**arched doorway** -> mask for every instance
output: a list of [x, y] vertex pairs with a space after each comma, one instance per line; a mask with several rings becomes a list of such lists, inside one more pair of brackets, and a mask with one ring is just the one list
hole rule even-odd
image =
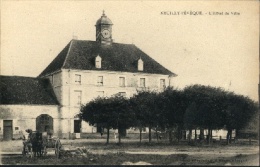
[[36, 119], [36, 130], [40, 132], [53, 132], [53, 119], [50, 115], [46, 114], [43, 114], [39, 116]]

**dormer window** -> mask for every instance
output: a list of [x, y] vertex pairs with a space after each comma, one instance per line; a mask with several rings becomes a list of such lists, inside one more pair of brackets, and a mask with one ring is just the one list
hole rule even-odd
[[97, 68], [101, 68], [101, 62], [102, 60], [100, 56], [98, 55], [95, 60], [95, 67]]
[[138, 61], [138, 71], [143, 71], [143, 60], [140, 58]]

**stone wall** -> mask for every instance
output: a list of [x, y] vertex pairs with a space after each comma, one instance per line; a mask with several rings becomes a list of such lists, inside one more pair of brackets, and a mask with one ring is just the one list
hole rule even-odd
[[59, 113], [59, 107], [56, 105], [0, 105], [0, 138], [3, 138], [3, 124], [4, 120], [12, 120], [13, 133], [13, 137], [18, 137], [19, 135], [19, 131], [23, 130], [28, 129], [36, 130], [36, 118], [42, 114], [47, 114], [53, 118], [53, 129], [55, 134], [58, 134], [60, 127], [59, 127], [61, 119], [60, 120]]

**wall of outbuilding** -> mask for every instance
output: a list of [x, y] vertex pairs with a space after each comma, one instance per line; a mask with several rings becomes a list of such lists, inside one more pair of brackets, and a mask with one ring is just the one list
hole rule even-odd
[[3, 126], [4, 119], [5, 120], [12, 120], [13, 133], [13, 137], [14, 139], [19, 138], [21, 137], [20, 132], [20, 131], [28, 129], [36, 130], [36, 118], [42, 114], [47, 114], [53, 118], [53, 127], [54, 135], [58, 135], [58, 134], [60, 130], [60, 121], [61, 121], [59, 112], [59, 106], [57, 105], [0, 105], [0, 139], [4, 138], [3, 137], [4, 124]]

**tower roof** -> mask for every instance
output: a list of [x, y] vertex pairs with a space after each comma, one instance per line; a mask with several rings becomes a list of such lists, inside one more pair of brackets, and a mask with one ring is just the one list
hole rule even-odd
[[104, 10], [103, 13], [100, 19], [97, 20], [96, 25], [103, 24], [109, 25], [113, 25], [112, 21], [106, 16]]

